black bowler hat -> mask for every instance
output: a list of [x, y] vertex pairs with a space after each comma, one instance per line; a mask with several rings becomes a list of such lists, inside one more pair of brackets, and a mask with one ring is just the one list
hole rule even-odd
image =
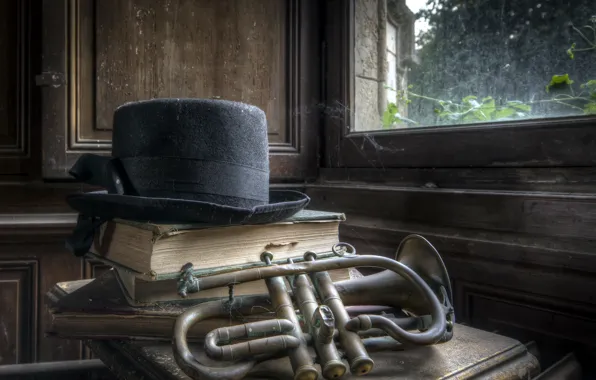
[[261, 224], [281, 221], [297, 213], [309, 203], [309, 198], [300, 192], [269, 189], [269, 168], [266, 114], [258, 107], [238, 102], [208, 99], [154, 99], [128, 103], [116, 109], [113, 120], [112, 157], [89, 154], [82, 155], [71, 169], [70, 174], [77, 180], [107, 189], [103, 191], [69, 195], [66, 203], [80, 214], [77, 228], [70, 242], [71, 249], [80, 254], [90, 246], [90, 230], [106, 220], [117, 218], [156, 223], [187, 223], [213, 225]]

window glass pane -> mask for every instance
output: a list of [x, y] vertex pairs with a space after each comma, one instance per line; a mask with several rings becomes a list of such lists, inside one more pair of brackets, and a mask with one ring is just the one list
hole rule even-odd
[[352, 130], [359, 131], [494, 122], [596, 114], [596, 0], [354, 0], [354, 116]]

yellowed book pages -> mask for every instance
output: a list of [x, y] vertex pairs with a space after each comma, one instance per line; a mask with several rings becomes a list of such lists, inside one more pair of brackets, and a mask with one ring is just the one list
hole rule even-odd
[[262, 251], [271, 251], [277, 261], [301, 256], [308, 250], [318, 253], [329, 252], [334, 244], [338, 243], [340, 216], [334, 219], [322, 220], [306, 220], [260, 225], [230, 226], [199, 229], [189, 229], [158, 226], [151, 228], [137, 224], [120, 222], [108, 222], [103, 225], [90, 252], [97, 256], [145, 275], [157, 276], [165, 274], [178, 272], [185, 263], [191, 262], [197, 270], [259, 262]]

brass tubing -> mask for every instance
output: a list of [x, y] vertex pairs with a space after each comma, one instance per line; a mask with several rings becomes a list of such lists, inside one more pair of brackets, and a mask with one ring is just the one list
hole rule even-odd
[[368, 373], [373, 369], [374, 363], [368, 354], [360, 337], [357, 333], [346, 330], [345, 326], [350, 318], [333, 284], [328, 272], [317, 272], [312, 275], [315, 286], [323, 303], [330, 307], [337, 322], [338, 338], [347, 358], [350, 368], [351, 373], [357, 375], [364, 375]]
[[[391, 318], [385, 317], [405, 330], [419, 330], [423, 324], [420, 317]], [[382, 329], [378, 328], [372, 328], [365, 330], [358, 330], [357, 332], [360, 337], [383, 336], [387, 335], [387, 332]]]
[[235, 339], [284, 333], [291, 331], [295, 328], [290, 321], [286, 319], [272, 319], [269, 320], [253, 322], [240, 325], [219, 328], [212, 331], [206, 335], [204, 345], [207, 355], [212, 358], [227, 361], [231, 361], [250, 356], [265, 354], [273, 354], [282, 350], [299, 347], [300, 342], [297, 338], [287, 335], [281, 335], [251, 340], [245, 342], [220, 346], [221, 343], [229, 343]]
[[389, 337], [374, 337], [362, 339], [364, 345], [368, 352], [394, 351], [400, 351], [405, 349], [404, 345], [400, 343]]
[[231, 380], [242, 380], [246, 375], [256, 364], [256, 360], [246, 360], [224, 367], [209, 367], [202, 364], [193, 356], [189, 349], [186, 338], [189, 328], [193, 325], [205, 319], [225, 315], [229, 312], [221, 301], [209, 301], [188, 309], [177, 318], [174, 329], [173, 342], [173, 355], [179, 367], [188, 375], [193, 379], [210, 380], [222, 379]]
[[[294, 380], [316, 380], [319, 374], [317, 370], [314, 366], [302, 331], [300, 327], [300, 323], [294, 309], [293, 303], [287, 290], [285, 284], [283, 277], [275, 276], [265, 278], [265, 280], [277, 317], [289, 320], [294, 328], [287, 333], [298, 339], [301, 343], [295, 348], [288, 349], [288, 355], [294, 374]], [[270, 257], [265, 257], [266, 264], [270, 265]], [[262, 270], [272, 267], [258, 268]]]
[[[345, 328], [350, 331], [354, 332], [365, 331], [372, 329], [380, 329], [384, 331], [392, 338], [400, 342], [403, 342], [403, 333], [404, 329], [390, 319], [379, 315], [360, 315], [354, 318], [353, 318], [346, 323]], [[435, 344], [436, 342], [429, 343], [427, 340], [423, 339], [418, 340], [414, 339], [411, 339], [407, 341], [417, 345], [424, 345]]]
[[[408, 309], [417, 315], [428, 313], [429, 304], [419, 292], [412, 292], [404, 278], [397, 276], [391, 271], [386, 270], [377, 273], [361, 277], [356, 279], [344, 280], [336, 282], [334, 284], [345, 305], [361, 305], [365, 299], [367, 305], [379, 305], [392, 306], [401, 309], [404, 305], [408, 305]], [[363, 290], [367, 290], [371, 289], [380, 290], [380, 283], [386, 289], [392, 289], [392, 291], [366, 291], [366, 297], [363, 297]]]
[[[274, 266], [258, 267], [225, 274], [199, 278], [199, 289], [207, 289], [221, 287], [233, 282], [240, 283], [266, 279], [279, 276], [286, 276], [356, 267], [374, 267], [387, 269], [405, 278], [426, 300], [425, 309], [429, 309], [429, 313], [432, 317], [432, 322], [426, 331], [418, 333], [409, 333], [398, 327], [402, 332], [402, 343], [409, 343], [422, 342], [426, 344], [433, 344], [442, 339], [446, 331], [445, 317], [442, 304], [430, 288], [418, 274], [406, 265], [386, 257], [369, 255], [363, 256], [343, 257]], [[366, 303], [367, 299], [363, 296], [360, 303]]]
[[[407, 317], [403, 318], [388, 318], [398, 325], [404, 329], [409, 330], [416, 330], [420, 328], [421, 323], [420, 321], [421, 317]], [[377, 337], [386, 337], [387, 333], [380, 329], [369, 329], [371, 330], [358, 331], [358, 335], [362, 338]], [[308, 345], [314, 345], [314, 339], [311, 334], [307, 332], [303, 334], [304, 337]], [[333, 338], [336, 344], [338, 344], [338, 332], [339, 331], [335, 330], [332, 338]]]
[[346, 366], [342, 361], [333, 340], [333, 331], [330, 332], [330, 338], [327, 342], [321, 335], [325, 325], [320, 328], [314, 325], [314, 318], [319, 306], [314, 294], [307, 275], [302, 274], [297, 276], [292, 283], [295, 297], [300, 310], [304, 318], [307, 329], [312, 338], [314, 347], [317, 353], [324, 378], [329, 379], [339, 378], [345, 374], [346, 370]]

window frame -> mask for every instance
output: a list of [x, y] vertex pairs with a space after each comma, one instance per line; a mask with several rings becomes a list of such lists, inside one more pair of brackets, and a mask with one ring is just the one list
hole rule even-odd
[[325, 106], [323, 118], [324, 126], [324, 153], [321, 165], [325, 168], [451, 168], [474, 167], [510, 168], [553, 167], [587, 167], [596, 165], [596, 115], [588, 116], [536, 119], [507, 122], [467, 124], [460, 126], [443, 126], [406, 129], [358, 132], [348, 131], [354, 117], [354, 4], [355, 0], [329, 0], [325, 2], [324, 23], [324, 92]]

